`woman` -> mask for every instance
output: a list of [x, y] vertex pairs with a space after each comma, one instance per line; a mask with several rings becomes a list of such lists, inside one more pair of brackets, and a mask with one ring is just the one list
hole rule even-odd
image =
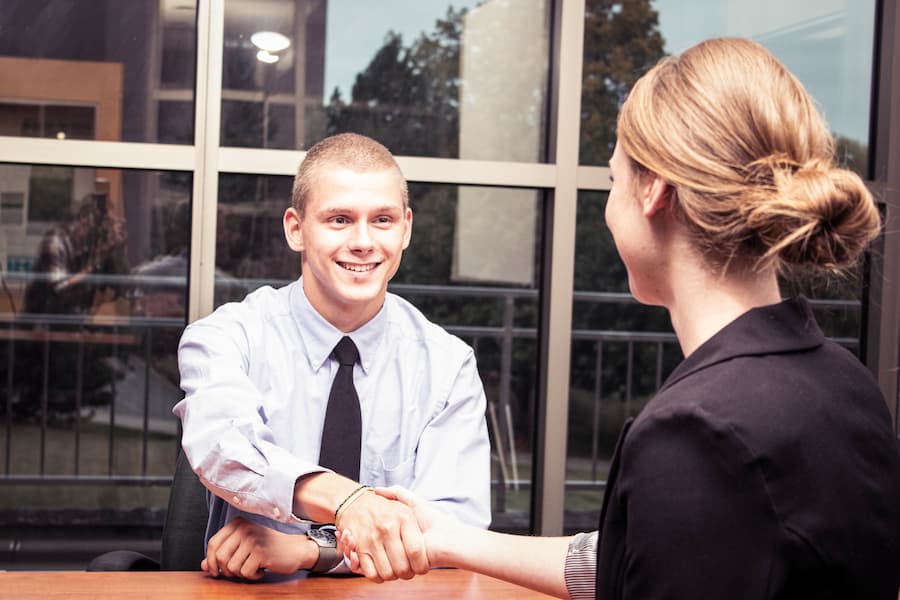
[[[611, 598], [897, 598], [900, 564], [900, 453], [883, 397], [868, 371], [848, 352], [824, 338], [803, 298], [781, 301], [776, 277], [795, 267], [817, 267], [833, 274], [854, 263], [881, 227], [872, 197], [856, 174], [832, 166], [833, 143], [827, 127], [800, 83], [765, 48], [748, 40], [716, 38], [659, 63], [634, 86], [618, 118], [618, 143], [610, 163], [613, 181], [605, 216], [628, 272], [631, 292], [642, 303], [667, 307], [685, 358], [633, 423], [626, 425], [611, 465], [599, 532], [569, 538], [524, 538], [468, 529], [433, 514], [403, 490], [382, 491], [416, 507], [432, 564], [464, 567], [560, 596]], [[362, 567], [351, 551], [353, 566], [376, 579], [370, 563]], [[342, 549], [353, 551], [352, 532], [343, 532]]]

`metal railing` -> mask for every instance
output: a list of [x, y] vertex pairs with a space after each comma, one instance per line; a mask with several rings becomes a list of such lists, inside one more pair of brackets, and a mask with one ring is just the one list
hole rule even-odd
[[[171, 434], [173, 458], [177, 434], [175, 418], [170, 416], [169, 426], [153, 422], [152, 411], [162, 402], [168, 411], [178, 398], [153, 397], [151, 389], [153, 341], [161, 331], [180, 332], [185, 323], [183, 318], [164, 317], [10, 314], [0, 315], [0, 343], [6, 347], [6, 364], [4, 432], [4, 461], [0, 484], [80, 485], [111, 484], [129, 486], [168, 486], [172, 476], [148, 472], [149, 441], [151, 434]], [[513, 419], [514, 343], [523, 340], [538, 341], [536, 327], [515, 327], [517, 302], [538, 303], [539, 290], [501, 287], [394, 284], [389, 289], [405, 297], [428, 298], [495, 299], [499, 304], [497, 325], [444, 325], [445, 329], [471, 343], [477, 358], [484, 352], [484, 342], [492, 339], [499, 351], [499, 378], [495, 396], [489, 398], [489, 422], [494, 438], [494, 453], [500, 472], [494, 481], [495, 490], [509, 488], [526, 490], [531, 486], [530, 473], [524, 476], [518, 470], [529, 451], [517, 449]], [[624, 401], [626, 413], [632, 403], [636, 346], [645, 344], [655, 348], [654, 390], [659, 388], [665, 376], [663, 357], [667, 346], [678, 345], [674, 333], [575, 329], [571, 340], [593, 342], [595, 355], [589, 477], [566, 480], [568, 489], [600, 488], [604, 485], [600, 454], [601, 404], [606, 396], [602, 375], [609, 344], [625, 345]], [[137, 415], [117, 415], [117, 378], [109, 380], [111, 399], [108, 409], [86, 417], [82, 388], [84, 380], [86, 353], [91, 344], [105, 347], [105, 360], [115, 362], [138, 356], [144, 383]], [[76, 383], [69, 423], [75, 436], [72, 473], [48, 473], [46, 462], [48, 435], [52, 420], [50, 364], [52, 344], [75, 346]], [[13, 472], [12, 447], [17, 422], [16, 405], [26, 401], [39, 403], [39, 409], [31, 415], [29, 424], [39, 426], [37, 468], [32, 472]], [[16, 351], [23, 344], [40, 347], [42, 370], [39, 398], [23, 399], [16, 387]], [[152, 293], [154, 289], [185, 290], [185, 277], [172, 276], [96, 275], [90, 277], [92, 285], [125, 286], [137, 295]], [[79, 467], [86, 424], [106, 426], [106, 473], [82, 473]], [[115, 469], [116, 437], [121, 429], [136, 429], [140, 437], [140, 465], [135, 472], [120, 473]], [[217, 279], [217, 291], [239, 297], [261, 285], [283, 285], [286, 281]], [[574, 292], [575, 303], [637, 304], [630, 294], [599, 292]], [[859, 301], [814, 300], [813, 305], [859, 311]], [[7, 281], [35, 280], [36, 275], [6, 274]], [[851, 348], [859, 344], [855, 338], [840, 338], [838, 342]]]

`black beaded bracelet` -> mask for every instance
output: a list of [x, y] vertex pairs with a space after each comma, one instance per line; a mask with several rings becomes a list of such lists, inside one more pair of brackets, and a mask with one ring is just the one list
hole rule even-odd
[[338, 515], [340, 511], [345, 505], [349, 505], [351, 499], [356, 497], [359, 494], [367, 489], [371, 489], [371, 486], [363, 484], [365, 485], [361, 485], [357, 488], [342, 501], [335, 511], [334, 515], [335, 519], [335, 523], [337, 523]]

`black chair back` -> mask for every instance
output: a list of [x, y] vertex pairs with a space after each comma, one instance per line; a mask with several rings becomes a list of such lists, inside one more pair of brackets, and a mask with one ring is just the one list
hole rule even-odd
[[161, 542], [160, 562], [141, 553], [130, 550], [117, 550], [108, 552], [94, 558], [87, 567], [86, 571], [198, 571], [202, 560], [205, 556], [205, 534], [209, 512], [207, 506], [207, 491], [191, 468], [182, 451], [178, 452], [176, 465]]
[[191, 468], [183, 452], [179, 450], [168, 506], [161, 543], [161, 571], [195, 571], [200, 569], [200, 564], [205, 555], [205, 535], [209, 513], [207, 501], [207, 491]]

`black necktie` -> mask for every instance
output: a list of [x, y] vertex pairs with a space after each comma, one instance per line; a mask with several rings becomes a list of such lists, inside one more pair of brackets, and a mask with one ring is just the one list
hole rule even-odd
[[350, 337], [345, 336], [338, 343], [331, 354], [340, 364], [330, 392], [325, 418], [320, 450], [319, 464], [354, 480], [359, 480], [359, 473], [361, 442], [361, 416], [358, 396], [353, 383], [353, 368], [359, 357], [357, 349]]

